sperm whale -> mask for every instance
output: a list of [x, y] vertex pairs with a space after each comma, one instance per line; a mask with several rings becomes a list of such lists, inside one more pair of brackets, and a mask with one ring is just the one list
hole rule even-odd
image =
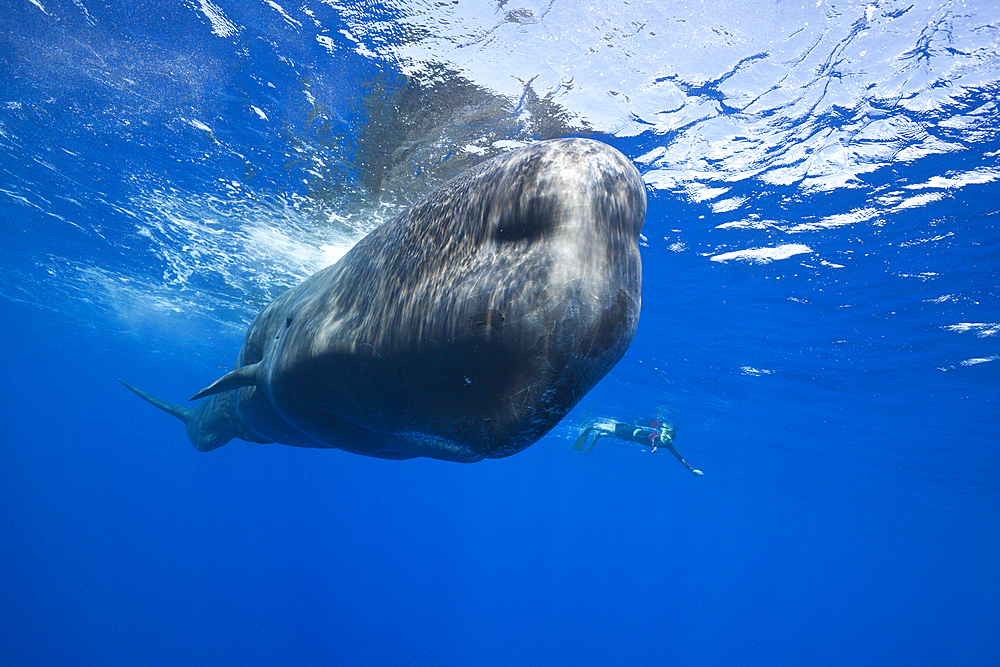
[[464, 462], [508, 456], [526, 448], [552, 429], [618, 362], [632, 341], [640, 314], [641, 270], [638, 241], [647, 210], [644, 184], [635, 166], [616, 149], [590, 139], [569, 138], [535, 143], [492, 158], [455, 177], [391, 221], [372, 231], [333, 265], [318, 272], [268, 305], [250, 325], [232, 370], [192, 398], [205, 400], [191, 408], [167, 402], [122, 382], [141, 397], [184, 422], [191, 442], [202, 452], [214, 449], [233, 439], [342, 450], [389, 459], [424, 457]]

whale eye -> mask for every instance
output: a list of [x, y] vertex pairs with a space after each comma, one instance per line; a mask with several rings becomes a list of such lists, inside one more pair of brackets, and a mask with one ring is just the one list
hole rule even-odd
[[293, 319], [293, 315], [288, 315], [285, 320], [285, 326], [287, 329], [290, 325]]
[[507, 243], [524, 242], [535, 242], [555, 231], [559, 221], [560, 207], [558, 198], [550, 193], [544, 193], [515, 202], [498, 220], [493, 233], [496, 240]]

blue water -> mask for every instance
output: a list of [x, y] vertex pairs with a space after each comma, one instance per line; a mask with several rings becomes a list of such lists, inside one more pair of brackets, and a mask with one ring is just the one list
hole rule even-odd
[[[599, 3], [584, 14], [572, 2], [274, 2], [13, 0], [0, 9], [0, 303], [4, 398], [0, 407], [0, 663], [14, 665], [649, 665], [1000, 665], [1000, 405], [1000, 13], [988, 2], [765, 3]], [[142, 402], [115, 382], [121, 377], [170, 400], [182, 400], [230, 367], [247, 324], [275, 296], [346, 251], [358, 238], [461, 169], [516, 144], [561, 135], [586, 135], [610, 143], [636, 162], [648, 185], [649, 209], [643, 239], [643, 308], [638, 334], [626, 357], [551, 434], [515, 457], [469, 465], [427, 460], [383, 461], [337, 452], [235, 442], [205, 455], [191, 448], [179, 423]], [[676, 425], [676, 446], [704, 476], [693, 477], [671, 456], [604, 440], [587, 455], [571, 449], [578, 430], [597, 417], [637, 422], [655, 415]]]

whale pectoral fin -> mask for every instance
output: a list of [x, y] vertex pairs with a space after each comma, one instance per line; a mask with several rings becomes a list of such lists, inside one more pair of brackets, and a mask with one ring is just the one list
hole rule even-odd
[[260, 364], [258, 363], [238, 368], [228, 373], [207, 387], [197, 393], [189, 399], [193, 401], [204, 397], [242, 387], [257, 385], [257, 375]]
[[265, 442], [242, 430], [239, 424], [234, 422], [226, 401], [213, 400], [201, 404], [194, 409], [174, 404], [158, 398], [123, 381], [118, 380], [127, 388], [151, 404], [184, 422], [188, 436], [195, 448], [203, 452], [211, 451], [221, 446], [234, 437], [238, 437], [257, 442]]
[[179, 419], [187, 424], [193, 411], [192, 409], [171, 403], [158, 398], [122, 380], [118, 380], [121, 384], [151, 404], [158, 408]]

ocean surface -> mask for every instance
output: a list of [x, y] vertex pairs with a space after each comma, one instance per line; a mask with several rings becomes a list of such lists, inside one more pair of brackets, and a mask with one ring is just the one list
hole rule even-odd
[[[832, 665], [999, 665], [1000, 650], [1000, 10], [993, 1], [751, 2], [312, 0], [7, 0], [0, 9], [0, 387], [0, 662], [4, 665]], [[515, 457], [472, 464], [377, 460], [335, 451], [233, 442], [205, 455], [191, 447], [180, 423], [134, 397], [117, 378], [179, 403], [230, 368], [249, 322], [270, 300], [346, 252], [358, 239], [455, 174], [509, 148], [556, 136], [586, 136], [611, 144], [635, 162], [647, 185], [649, 209], [642, 239], [643, 297], [639, 331], [627, 355], [554, 431]], [[677, 449], [705, 476], [695, 478], [668, 453], [607, 439], [585, 454], [571, 448], [579, 431], [596, 418], [639, 423], [655, 417], [675, 425]]]

